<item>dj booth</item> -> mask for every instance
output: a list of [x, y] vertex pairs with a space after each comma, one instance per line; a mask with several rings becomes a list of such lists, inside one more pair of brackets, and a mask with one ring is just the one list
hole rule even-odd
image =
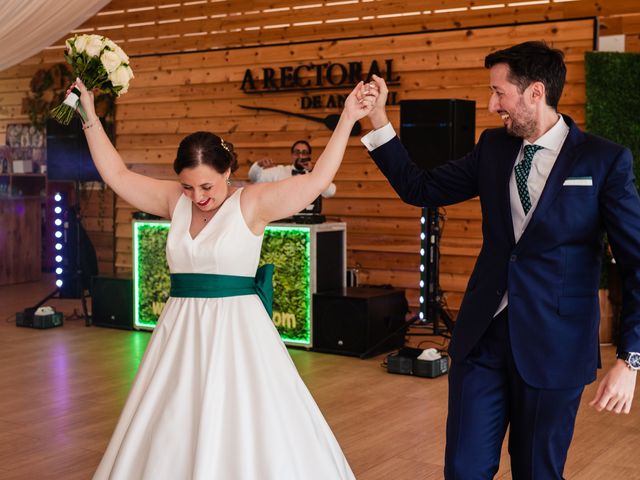
[[[407, 306], [404, 290], [372, 287], [346, 288], [346, 223], [327, 222], [314, 224], [274, 223], [267, 226], [264, 233], [260, 264], [275, 264], [273, 310], [272, 320], [285, 344], [321, 352], [366, 357], [403, 346], [404, 337], [403, 325]], [[153, 330], [169, 295], [170, 279], [165, 253], [166, 242], [170, 224], [166, 221], [136, 219], [133, 223], [133, 274], [92, 277], [92, 319], [93, 325], [129, 329]]]
[[[272, 223], [265, 229], [260, 264], [271, 263], [275, 265], [274, 280], [273, 321], [285, 344], [309, 348], [313, 347], [313, 298], [315, 293], [329, 291], [345, 287], [346, 277], [346, 224], [338, 221], [315, 224]], [[165, 256], [166, 239], [170, 225], [168, 221], [133, 220], [133, 326], [137, 329], [153, 330], [169, 294], [170, 284], [169, 271]]]

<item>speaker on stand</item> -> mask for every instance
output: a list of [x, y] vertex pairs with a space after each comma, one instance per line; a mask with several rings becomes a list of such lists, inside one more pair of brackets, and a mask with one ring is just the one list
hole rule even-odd
[[[426, 170], [435, 168], [449, 161], [462, 157], [473, 149], [475, 142], [475, 101], [452, 99], [434, 99], [432, 100], [408, 100], [400, 102], [400, 138], [414, 163]], [[421, 231], [420, 313], [409, 321], [409, 325], [418, 321], [432, 328], [432, 333], [418, 334], [450, 337], [454, 327], [454, 322], [443, 308], [442, 292], [439, 283], [439, 248], [443, 220], [440, 216], [437, 208], [424, 207], [422, 211]]]

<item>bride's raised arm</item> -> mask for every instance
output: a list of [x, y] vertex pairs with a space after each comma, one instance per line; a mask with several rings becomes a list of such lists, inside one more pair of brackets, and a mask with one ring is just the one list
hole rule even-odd
[[378, 94], [377, 89], [359, 82], [346, 100], [344, 108], [337, 125], [326, 147], [317, 161], [312, 171], [305, 175], [294, 176], [277, 182], [269, 183], [258, 183], [246, 188], [241, 201], [243, 213], [248, 224], [254, 233], [259, 233], [270, 222], [290, 216], [300, 211], [316, 199], [331, 183], [342, 161], [351, 131], [356, 121], [364, 117], [370, 112]]
[[168, 181], [155, 179], [130, 171], [104, 131], [95, 110], [93, 93], [88, 91], [83, 83], [78, 78], [74, 84], [80, 91], [80, 101], [87, 117], [83, 128], [93, 160], [104, 182], [112, 188], [116, 194], [135, 207], [145, 212], [164, 217], [168, 219], [182, 191], [180, 184], [175, 181]]

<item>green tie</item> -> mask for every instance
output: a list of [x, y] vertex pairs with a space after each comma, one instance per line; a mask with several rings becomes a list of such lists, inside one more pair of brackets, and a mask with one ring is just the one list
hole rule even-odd
[[515, 174], [519, 196], [524, 210], [525, 216], [531, 208], [531, 201], [528, 189], [528, 177], [531, 169], [533, 157], [537, 151], [544, 147], [533, 144], [524, 145], [524, 157], [522, 161], [515, 166]]

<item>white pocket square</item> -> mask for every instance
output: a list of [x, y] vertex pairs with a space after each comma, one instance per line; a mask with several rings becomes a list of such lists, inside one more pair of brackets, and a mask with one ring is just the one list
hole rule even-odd
[[563, 186], [592, 186], [593, 184], [592, 177], [569, 177], [564, 181]]

